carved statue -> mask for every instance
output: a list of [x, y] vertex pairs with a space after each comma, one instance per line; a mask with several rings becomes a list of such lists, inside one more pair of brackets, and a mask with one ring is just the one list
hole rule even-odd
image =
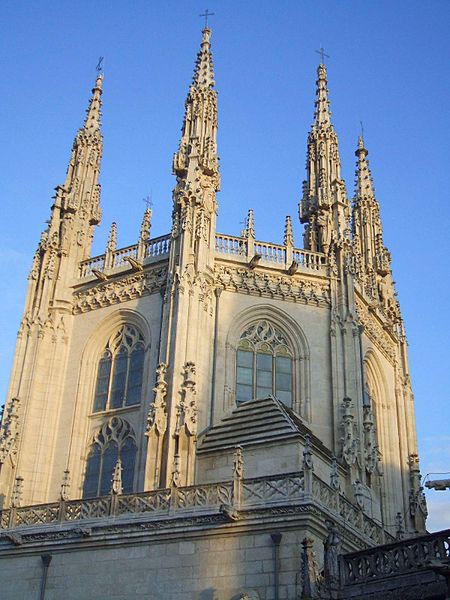
[[336, 456], [333, 456], [332, 459], [330, 477], [330, 487], [336, 491], [340, 491], [340, 483], [339, 479], [338, 462]]
[[319, 231], [321, 251], [328, 254], [332, 239], [332, 231], [330, 213], [326, 210], [321, 209], [317, 215], [317, 223]]
[[302, 466], [303, 470], [313, 470], [312, 448], [312, 444], [310, 435], [306, 433], [305, 438], [303, 453], [303, 461]]
[[165, 399], [167, 392], [167, 383], [165, 379], [167, 368], [167, 364], [161, 362], [156, 369], [157, 377], [156, 384], [153, 390], [155, 394], [154, 401], [150, 406], [147, 421], [146, 435], [149, 435], [154, 428], [161, 436], [165, 433], [167, 425], [166, 400]]
[[237, 446], [235, 450], [233, 462], [233, 474], [234, 478], [241, 479], [243, 478], [244, 470], [244, 461], [242, 451], [242, 446]]
[[119, 458], [116, 463], [113, 473], [111, 484], [111, 494], [118, 495], [122, 494], [123, 489], [122, 482], [122, 466], [120, 458]]
[[332, 521], [326, 521], [326, 525], [329, 533], [327, 537], [324, 541], [324, 574], [325, 584], [332, 589], [339, 587], [339, 556], [341, 553], [341, 542], [337, 528]]
[[0, 427], [0, 465], [4, 463], [8, 457], [15, 453], [17, 447], [17, 443], [19, 435], [19, 412], [20, 402], [18, 398], [12, 398], [8, 404], [4, 407]]
[[350, 466], [354, 465], [357, 459], [358, 451], [358, 444], [357, 439], [355, 436], [355, 430], [354, 417], [351, 411], [351, 398], [344, 398], [343, 402], [344, 406], [344, 412], [342, 420], [343, 437], [341, 439], [343, 444], [342, 451], [342, 456], [346, 463]]

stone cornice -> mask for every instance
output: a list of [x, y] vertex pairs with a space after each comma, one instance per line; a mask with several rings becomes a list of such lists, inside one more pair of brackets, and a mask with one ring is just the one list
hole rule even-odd
[[216, 263], [215, 272], [217, 286], [229, 291], [261, 297], [278, 299], [315, 306], [330, 306], [330, 288], [329, 281], [325, 278], [314, 278], [299, 276], [291, 276], [281, 273], [274, 273], [264, 269], [253, 270], [245, 266], [232, 266], [228, 264]]
[[160, 290], [165, 286], [167, 278], [167, 266], [159, 266], [145, 271], [136, 272], [129, 274], [122, 278], [102, 282], [95, 286], [87, 289], [82, 289], [74, 293], [73, 312], [75, 314], [83, 313], [100, 308], [120, 303], [154, 293]]

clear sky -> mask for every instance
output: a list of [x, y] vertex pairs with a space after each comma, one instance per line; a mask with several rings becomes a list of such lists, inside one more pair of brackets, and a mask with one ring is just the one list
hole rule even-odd
[[[299, 0], [208, 0], [213, 32], [212, 38], [219, 103], [219, 146], [222, 180], [218, 226], [220, 232], [238, 234], [248, 208], [254, 208], [257, 239], [281, 242], [285, 215], [293, 215], [297, 246], [301, 246], [301, 227], [296, 216], [305, 166], [307, 132], [312, 120], [316, 69], [319, 57], [315, 50], [323, 45], [331, 58], [327, 61], [333, 122], [339, 136], [341, 160], [349, 196], [353, 194], [356, 140], [362, 121], [383, 222], [385, 241], [393, 255], [393, 269], [408, 334], [422, 473], [450, 472], [449, 324], [449, 190], [448, 183], [450, 128], [449, 40], [450, 4], [448, 0], [313, 1]], [[169, 231], [172, 187], [171, 160], [178, 143], [184, 102], [200, 40], [205, 3], [194, 0], [116, 0], [40, 1], [4, 0], [0, 3], [1, 119], [0, 165], [1, 245], [0, 279], [3, 283], [1, 319], [0, 392], [4, 399], [25, 294], [27, 273], [49, 210], [54, 186], [63, 183], [73, 138], [84, 117], [99, 55], [105, 56], [103, 121], [104, 153], [101, 173], [103, 220], [95, 239], [93, 254], [102, 254], [111, 220], [117, 220], [120, 247], [136, 242], [144, 205], [141, 199], [151, 193], [154, 201], [153, 237]], [[450, 527], [450, 492], [428, 492], [430, 530]]]

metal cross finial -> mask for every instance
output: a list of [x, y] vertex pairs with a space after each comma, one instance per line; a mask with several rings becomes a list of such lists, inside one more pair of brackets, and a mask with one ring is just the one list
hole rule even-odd
[[205, 11], [205, 13], [199, 15], [200, 17], [204, 17], [205, 19], [205, 30], [208, 26], [208, 18], [209, 16], [213, 16], [216, 14], [214, 13], [210, 13], [207, 8]]
[[143, 199], [143, 201], [146, 205], [147, 210], [153, 206], [152, 196], [152, 192], [151, 194]]
[[330, 58], [330, 55], [326, 54], [324, 48], [322, 47], [318, 50], [316, 50], [316, 53], [320, 54], [321, 58], [321, 64], [325, 64], [324, 63], [325, 56], [327, 58]]
[[96, 70], [98, 74], [102, 73], [103, 69], [103, 64], [104, 57], [100, 56], [96, 67]]

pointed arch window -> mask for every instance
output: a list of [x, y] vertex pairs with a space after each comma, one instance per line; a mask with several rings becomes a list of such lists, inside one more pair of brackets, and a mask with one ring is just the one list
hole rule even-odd
[[256, 398], [264, 398], [272, 394], [288, 406], [292, 407], [293, 386], [292, 359], [292, 353], [285, 335], [273, 324], [265, 320], [261, 320], [251, 326], [240, 336], [236, 357], [236, 401], [238, 405], [248, 400]]
[[109, 494], [114, 469], [118, 459], [122, 461], [122, 485], [123, 493], [133, 492], [133, 486], [136, 456], [136, 443], [134, 433], [128, 422], [118, 417], [111, 417], [95, 435], [88, 454], [83, 490], [83, 498], [89, 498]]
[[139, 404], [141, 400], [145, 351], [144, 339], [141, 333], [133, 326], [126, 324], [111, 337], [98, 363], [93, 412], [97, 412]]

